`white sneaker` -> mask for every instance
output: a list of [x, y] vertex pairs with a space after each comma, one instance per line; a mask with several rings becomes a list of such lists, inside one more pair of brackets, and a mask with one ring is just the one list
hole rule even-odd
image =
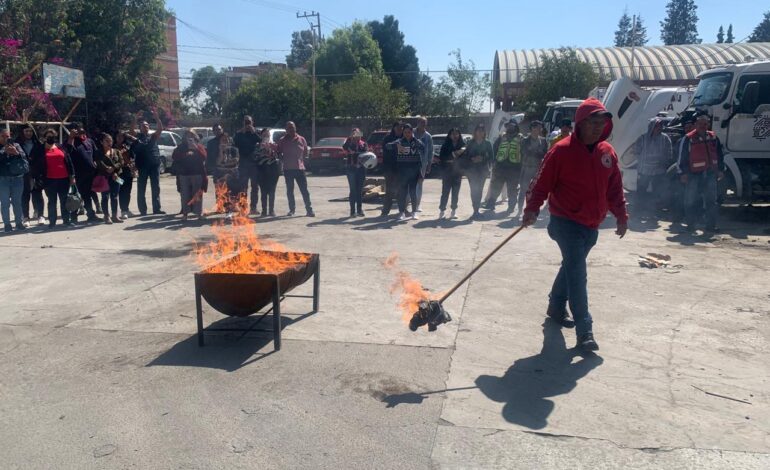
[[128, 214], [124, 212], [122, 214], [121, 212], [120, 218], [123, 220], [127, 220], [128, 218]]
[[419, 214], [418, 216], [417, 212], [414, 212], [411, 217], [412, 220], [419, 220]]
[[26, 228], [30, 228], [31, 226], [31, 224], [29, 220], [25, 220], [22, 222], [22, 226]]
[[45, 217], [41, 216], [39, 216], [37, 220], [37, 222], [39, 225], [43, 225], [47, 222], [46, 221]]
[[405, 213], [404, 212], [400, 212], [397, 220], [400, 221], [405, 221], [408, 219]]
[[457, 219], [456, 210], [452, 209], [449, 218], [452, 219]]
[[438, 218], [440, 220], [445, 218], [445, 211], [443, 210], [441, 210]]

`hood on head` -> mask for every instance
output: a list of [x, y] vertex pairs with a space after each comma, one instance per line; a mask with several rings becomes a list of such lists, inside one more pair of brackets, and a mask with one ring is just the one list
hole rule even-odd
[[598, 113], [604, 113], [611, 119], [608, 119], [599, 141], [605, 141], [610, 135], [613, 129], [612, 114], [608, 112], [602, 103], [598, 100], [594, 98], [588, 98], [579, 106], [576, 112], [574, 133], [579, 136], [580, 125], [582, 122], [593, 114]]

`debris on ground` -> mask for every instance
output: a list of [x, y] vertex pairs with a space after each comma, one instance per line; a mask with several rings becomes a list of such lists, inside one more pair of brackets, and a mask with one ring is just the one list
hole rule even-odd
[[737, 402], [751, 405], [752, 403], [748, 401], [723, 395], [722, 395], [707, 391], [698, 387], [694, 385], [690, 385], [695, 389], [698, 390], [706, 394], [707, 395], [721, 398]]
[[640, 255], [638, 260], [640, 267], [651, 269], [659, 268], [663, 267], [664, 268], [669, 267], [671, 256], [663, 254], [652, 253], [648, 253], [646, 256]]

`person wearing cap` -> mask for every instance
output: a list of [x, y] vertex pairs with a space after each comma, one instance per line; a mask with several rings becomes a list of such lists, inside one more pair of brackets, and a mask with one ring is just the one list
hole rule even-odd
[[[671, 139], [663, 131], [663, 121], [657, 117], [650, 120], [647, 131], [637, 139], [633, 146], [634, 152], [637, 158], [637, 180], [636, 203], [639, 212], [650, 210], [650, 204], [654, 202], [659, 207], [666, 192], [666, 173], [673, 160]], [[651, 195], [647, 190], [651, 189]]]
[[362, 207], [363, 199], [363, 189], [366, 177], [366, 168], [359, 162], [359, 156], [363, 153], [368, 151], [368, 145], [362, 136], [362, 132], [358, 128], [354, 128], [348, 138], [343, 145], [343, 150], [346, 155], [346, 171], [349, 188], [350, 217], [364, 217], [364, 212]]
[[544, 127], [542, 122], [535, 120], [530, 123], [530, 133], [521, 140], [521, 154], [522, 158], [521, 167], [521, 173], [519, 181], [519, 191], [517, 201], [518, 211], [523, 214], [524, 205], [527, 191], [531, 182], [537, 173], [538, 170], [548, 149], [547, 143], [542, 134]]
[[522, 225], [528, 227], [537, 221], [540, 208], [547, 198], [551, 216], [548, 228], [549, 236], [558, 244], [562, 257], [562, 263], [551, 289], [547, 315], [563, 326], [571, 326], [566, 308], [568, 302], [574, 319], [578, 348], [589, 351], [598, 350], [598, 345], [593, 335], [592, 318], [588, 306], [587, 277], [587, 257], [598, 238], [598, 228], [610, 210], [618, 221], [616, 233], [621, 239], [626, 235], [628, 218], [617, 154], [606, 140], [612, 132], [612, 118], [600, 101], [590, 97], [580, 105], [576, 113], [576, 132], [555, 144], [546, 155], [538, 173], [529, 190]]
[[710, 130], [711, 116], [704, 112], [696, 114], [695, 129], [684, 136], [677, 166], [681, 181], [685, 186], [685, 219], [688, 231], [692, 232], [701, 218], [705, 219], [705, 231], [714, 233], [717, 229], [716, 223], [718, 208], [718, 181], [724, 177], [724, 155], [722, 145], [715, 133]]
[[[422, 160], [424, 149], [423, 143], [414, 137], [412, 126], [408, 123], [403, 125], [403, 134], [400, 139], [389, 143], [384, 146], [384, 149], [396, 150], [397, 163], [399, 186], [398, 201], [399, 211], [398, 221], [404, 221], [410, 218], [414, 220], [418, 219], [417, 211], [417, 184], [421, 176]], [[411, 200], [412, 213], [408, 214], [406, 210], [407, 206], [407, 195]]]
[[568, 118], [563, 118], [559, 123], [559, 130], [552, 133], [549, 137], [549, 148], [552, 147], [561, 140], [565, 138], [570, 136], [572, 132], [572, 121]]
[[682, 118], [681, 122], [683, 130], [683, 135], [680, 139], [677, 145], [676, 158], [674, 166], [676, 175], [676, 181], [673, 185], [672, 197], [673, 199], [673, 205], [672, 224], [679, 225], [684, 220], [685, 212], [685, 185], [681, 183], [678, 173], [678, 162], [680, 161], [683, 148], [685, 141], [684, 137], [695, 129], [695, 117], [691, 113]]
[[503, 185], [507, 186], [508, 214], [512, 213], [516, 206], [521, 167], [521, 142], [522, 138], [518, 122], [514, 119], [510, 119], [505, 126], [505, 132], [496, 139], [493, 146], [494, 161], [489, 194], [485, 205], [487, 210], [494, 213], [495, 203], [502, 190]]

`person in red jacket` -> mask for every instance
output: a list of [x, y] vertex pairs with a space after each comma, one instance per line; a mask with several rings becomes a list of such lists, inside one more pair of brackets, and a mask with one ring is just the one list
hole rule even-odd
[[528, 194], [522, 225], [529, 226], [536, 222], [540, 208], [547, 198], [551, 215], [548, 230], [549, 235], [558, 245], [562, 255], [562, 263], [551, 290], [547, 315], [567, 328], [573, 324], [567, 318], [567, 301], [574, 318], [578, 347], [590, 351], [598, 350], [598, 345], [593, 337], [592, 318], [588, 310], [586, 257], [598, 239], [598, 228], [610, 210], [618, 220], [616, 234], [622, 238], [626, 234], [628, 217], [617, 156], [612, 146], [605, 141], [612, 131], [612, 116], [597, 99], [589, 98], [582, 103], [576, 113], [576, 127], [574, 133], [555, 144], [546, 155], [537, 175], [532, 181]]

